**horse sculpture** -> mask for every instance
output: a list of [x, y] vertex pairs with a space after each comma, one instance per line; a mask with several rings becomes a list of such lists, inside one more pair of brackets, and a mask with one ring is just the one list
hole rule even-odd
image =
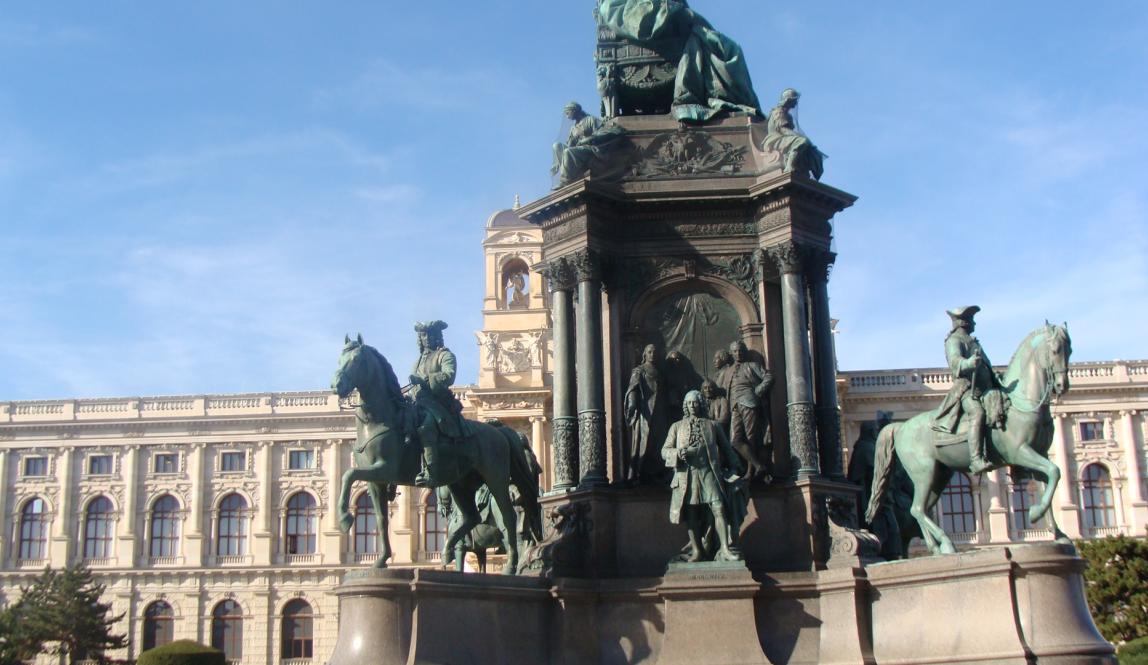
[[[337, 506], [342, 532], [347, 533], [355, 520], [349, 509], [351, 489], [355, 482], [366, 482], [379, 521], [380, 557], [374, 565], [384, 569], [391, 554], [387, 525], [387, 511], [381, 501], [388, 485], [414, 485], [421, 463], [422, 447], [408, 442], [407, 435], [421, 419], [416, 417], [417, 405], [404, 396], [391, 366], [384, 356], [359, 337], [346, 340], [331, 387], [343, 401], [357, 391], [360, 403], [354, 407], [357, 423], [357, 436], [353, 456], [355, 467], [344, 474]], [[503, 574], [514, 574], [517, 570], [519, 555], [517, 515], [510, 496], [510, 486], [514, 484], [522, 498], [524, 518], [535, 539], [541, 539], [541, 520], [538, 507], [538, 484], [524, 438], [508, 428], [476, 422], [468, 422], [473, 434], [460, 443], [444, 447], [441, 453], [444, 471], [437, 476], [441, 486], [445, 486], [462, 518], [450, 528], [442, 553], [444, 566], [454, 561], [456, 544], [481, 522], [475, 500], [477, 489], [484, 484], [488, 487], [494, 505], [493, 516], [508, 553]]]
[[[1010, 404], [1003, 428], [990, 430], [987, 456], [992, 468], [1004, 466], [1020, 467], [1046, 483], [1042, 497], [1029, 509], [1028, 520], [1034, 522], [1047, 514], [1057, 542], [1070, 542], [1049, 510], [1062, 471], [1046, 456], [1052, 440], [1054, 426], [1050, 409], [1051, 399], [1069, 389], [1068, 362], [1071, 351], [1071, 342], [1066, 327], [1047, 323], [1027, 336], [1014, 354], [1000, 382]], [[901, 423], [894, 423], [882, 428], [878, 436], [872, 491], [865, 521], [873, 521], [890, 480], [894, 452], [913, 483], [913, 497], [910, 512], [920, 527], [924, 541], [931, 553], [952, 553], [956, 551], [948, 535], [929, 515], [955, 471], [969, 472], [971, 463], [964, 422], [955, 434], [938, 433], [931, 428], [935, 412], [926, 412]]]

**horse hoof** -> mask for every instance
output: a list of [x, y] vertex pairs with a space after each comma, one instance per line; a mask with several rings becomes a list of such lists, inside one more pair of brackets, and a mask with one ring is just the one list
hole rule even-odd
[[374, 568], [379, 569], [384, 569], [388, 568], [387, 559], [385, 556], [378, 559], [373, 565]]
[[516, 574], [516, 570], [517, 566], [512, 562], [508, 561], [503, 567], [502, 571], [501, 571], [503, 575], [512, 575]]
[[1037, 504], [1030, 507], [1028, 514], [1028, 519], [1030, 524], [1033, 524], [1040, 520], [1045, 514], [1048, 509]]
[[958, 553], [954, 546], [950, 543], [943, 543], [940, 548], [940, 553], [945, 555]]
[[345, 534], [349, 533], [354, 523], [354, 517], [349, 513], [344, 512], [340, 518], [339, 525], [341, 531]]

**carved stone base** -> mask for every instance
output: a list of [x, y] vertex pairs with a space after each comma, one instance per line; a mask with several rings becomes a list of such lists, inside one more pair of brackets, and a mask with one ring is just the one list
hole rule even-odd
[[816, 422], [813, 404], [806, 402], [796, 402], [787, 405], [787, 413], [791, 450], [795, 460], [794, 467], [798, 478], [804, 478], [819, 475], [819, 462], [816, 435]]
[[760, 664], [892, 664], [983, 663], [1115, 665], [1114, 648], [1099, 635], [1086, 608], [1081, 572], [1085, 564], [1068, 548], [1053, 544], [1028, 545], [814, 572], [752, 572], [730, 564], [675, 565], [665, 576], [598, 579], [512, 577], [433, 570], [368, 570], [351, 572], [336, 590], [340, 605], [339, 633], [330, 665], [405, 665], [409, 663], [554, 664], [705, 663], [709, 665]]

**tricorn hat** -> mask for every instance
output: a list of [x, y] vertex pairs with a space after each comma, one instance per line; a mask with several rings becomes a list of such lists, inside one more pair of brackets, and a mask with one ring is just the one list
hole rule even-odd
[[439, 320], [433, 320], [431, 321], [415, 323], [415, 328], [416, 332], [440, 332], [449, 326], [446, 322]]
[[947, 314], [955, 321], [957, 320], [972, 321], [975, 314], [980, 311], [980, 306], [972, 305], [949, 310], [947, 310]]

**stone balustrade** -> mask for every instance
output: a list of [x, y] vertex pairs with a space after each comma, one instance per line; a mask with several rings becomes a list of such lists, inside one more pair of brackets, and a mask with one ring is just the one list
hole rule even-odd
[[[911, 369], [853, 372], [845, 371], [839, 373], [846, 381], [848, 392], [853, 394], [874, 393], [946, 393], [952, 382], [950, 372], [944, 368]], [[1108, 383], [1142, 383], [1148, 385], [1148, 361], [1134, 361], [1086, 362], [1071, 364], [1068, 375], [1075, 386], [1098, 385]], [[997, 372], [1003, 372], [1006, 367], [998, 365]]]

